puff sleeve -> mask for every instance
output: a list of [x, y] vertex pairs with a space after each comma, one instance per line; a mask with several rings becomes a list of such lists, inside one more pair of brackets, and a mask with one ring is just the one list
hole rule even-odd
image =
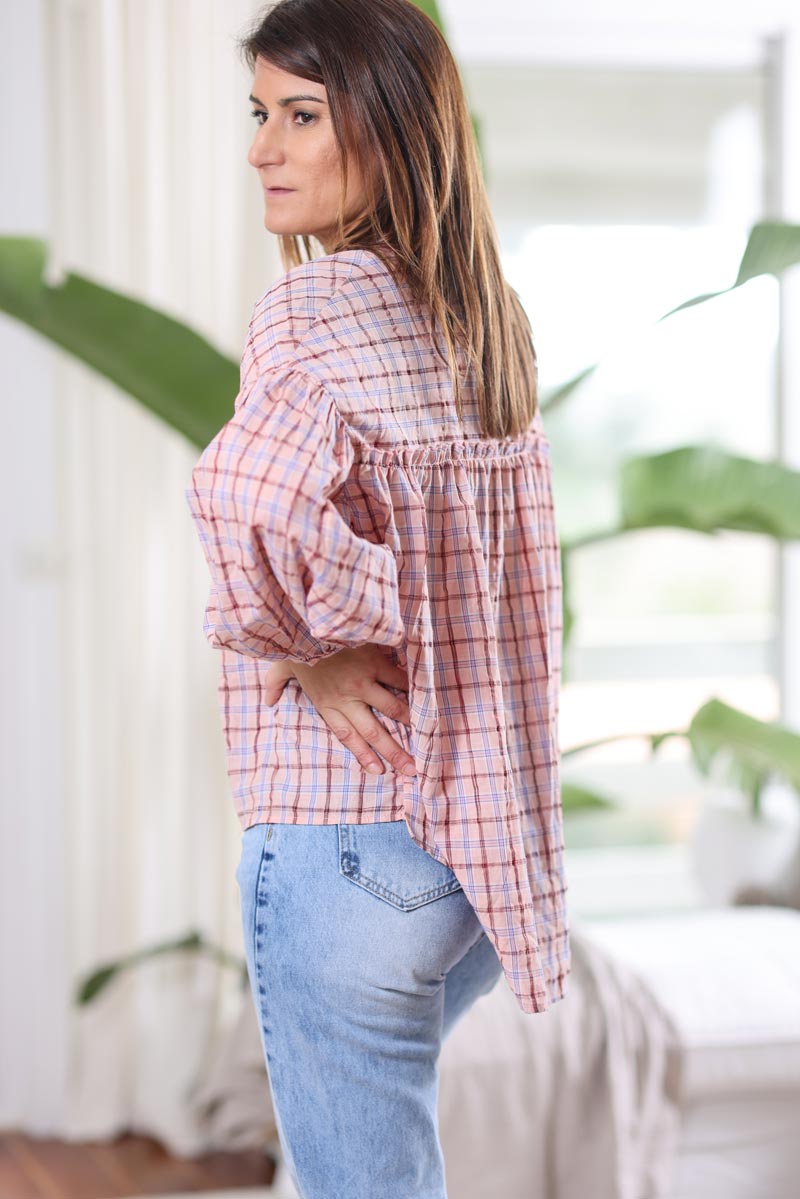
[[295, 363], [251, 374], [237, 399], [235, 413], [204, 451], [193, 470], [185, 494], [213, 580], [203, 628], [211, 646], [262, 659], [313, 662], [341, 650], [369, 643], [398, 646], [406, 636], [399, 603], [397, 562], [390, 547], [358, 537], [331, 498], [347, 479], [355, 455], [346, 424], [325, 386]]

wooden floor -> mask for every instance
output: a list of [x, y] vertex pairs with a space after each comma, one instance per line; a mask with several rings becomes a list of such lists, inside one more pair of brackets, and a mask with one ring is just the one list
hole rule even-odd
[[142, 1136], [124, 1135], [113, 1141], [75, 1143], [51, 1139], [39, 1139], [11, 1131], [0, 1134], [0, 1199], [120, 1199], [124, 1197], [210, 1191], [271, 1185], [276, 1164], [266, 1154], [255, 1151], [236, 1153], [214, 1153], [191, 1159], [173, 1157], [154, 1139]]

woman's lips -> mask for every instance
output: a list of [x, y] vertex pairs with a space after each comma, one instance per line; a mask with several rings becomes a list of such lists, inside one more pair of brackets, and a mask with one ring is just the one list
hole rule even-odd
[[287, 194], [291, 193], [294, 189], [285, 188], [277, 187], [265, 187], [265, 192], [270, 195], [278, 195]]

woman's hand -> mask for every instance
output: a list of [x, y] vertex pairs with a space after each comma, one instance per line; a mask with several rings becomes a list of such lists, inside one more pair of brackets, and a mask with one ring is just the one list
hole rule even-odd
[[391, 736], [374, 714], [373, 708], [390, 718], [411, 725], [408, 701], [395, 695], [382, 684], [408, 691], [408, 672], [392, 664], [379, 645], [364, 645], [354, 649], [344, 650], [311, 664], [288, 660], [273, 663], [267, 673], [267, 703], [269, 707], [277, 701], [288, 678], [295, 677], [332, 732], [353, 753], [364, 768], [373, 773], [384, 773], [383, 763], [374, 751], [379, 751], [395, 769], [410, 775], [416, 774], [414, 759]]

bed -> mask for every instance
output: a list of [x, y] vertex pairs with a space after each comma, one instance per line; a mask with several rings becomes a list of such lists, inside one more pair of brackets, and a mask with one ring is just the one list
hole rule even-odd
[[[448, 1199], [723, 1199], [800, 1199], [800, 912], [791, 908], [756, 905], [707, 908], [675, 914], [574, 922], [571, 927], [572, 971], [568, 996], [541, 1016], [522, 1013], [504, 978], [462, 1018], [444, 1044], [440, 1059], [439, 1125], [447, 1172]], [[252, 1004], [245, 1003], [231, 1038], [193, 1100], [194, 1112], [208, 1149], [265, 1145], [279, 1161], [270, 1199], [296, 1199], [281, 1159]]]

